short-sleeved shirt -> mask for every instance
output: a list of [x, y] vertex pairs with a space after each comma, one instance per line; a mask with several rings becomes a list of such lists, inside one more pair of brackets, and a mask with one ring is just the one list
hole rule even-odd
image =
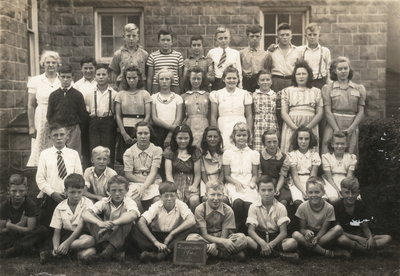
[[305, 220], [307, 229], [315, 231], [319, 231], [325, 221], [333, 222], [336, 220], [335, 216], [334, 207], [330, 204], [324, 200], [323, 201], [324, 206], [321, 210], [317, 212], [312, 209], [310, 205], [309, 201], [303, 202], [298, 208], [296, 212], [295, 216], [301, 219]]
[[329, 171], [333, 174], [339, 174], [346, 175], [350, 171], [354, 171], [357, 163], [357, 159], [356, 155], [348, 153], [344, 154], [342, 159], [340, 160], [336, 159], [336, 158], [334, 153], [326, 153], [322, 155], [322, 167], [324, 171]]
[[87, 93], [88, 93], [95, 90], [97, 86], [97, 82], [95, 78], [91, 81], [88, 80], [83, 77], [75, 83], [74, 82], [73, 87], [83, 94], [84, 98]]
[[89, 113], [90, 117], [102, 117], [113, 116], [115, 113], [115, 106], [114, 102], [116, 97], [118, 93], [114, 89], [109, 86], [106, 90], [102, 92], [96, 87], [96, 89], [87, 93], [84, 100], [85, 100], [86, 108]]
[[171, 232], [186, 220], [189, 215], [193, 215], [189, 208], [185, 203], [178, 199], [175, 202], [175, 206], [172, 210], [168, 212], [164, 207], [162, 201], [159, 201], [151, 205], [147, 211], [142, 214], [142, 217], [146, 219], [147, 222], [150, 226], [152, 231], [159, 232]]
[[219, 233], [224, 230], [235, 230], [236, 228], [234, 213], [231, 207], [224, 203], [221, 203], [217, 209], [213, 209], [207, 202], [204, 202], [198, 206], [195, 210], [195, 216], [198, 228], [207, 228], [207, 232], [210, 234], [214, 234]]
[[160, 93], [153, 94], [151, 97], [152, 97], [152, 101], [155, 106], [157, 114], [158, 119], [163, 121], [168, 124], [172, 124], [175, 120], [178, 105], [182, 105], [183, 104], [183, 100], [181, 96], [173, 92], [171, 92], [170, 98], [166, 101], [164, 101], [162, 97], [161, 99]]
[[187, 74], [188, 70], [198, 67], [206, 74], [208, 79], [214, 78], [215, 76], [212, 59], [208, 57], [202, 56], [198, 58], [197, 59], [192, 56], [190, 56], [186, 59], [185, 59], [183, 63], [184, 67], [184, 71], [185, 75]]
[[299, 55], [299, 59], [304, 60], [309, 64], [312, 69], [313, 73], [313, 78], [318, 79], [327, 76], [331, 59], [331, 55], [330, 50], [326, 47], [324, 47], [319, 44], [315, 48], [311, 48], [307, 45], [300, 46], [297, 48]]
[[142, 89], [143, 90], [127, 91], [123, 90], [119, 92], [115, 98], [115, 102], [119, 103], [121, 106], [122, 119], [124, 127], [135, 127], [136, 123], [143, 120], [143, 118], [133, 118], [129, 115], [145, 115], [145, 105], [152, 102], [151, 94], [147, 91]]
[[206, 173], [210, 181], [210, 177], [213, 179], [218, 179], [219, 176], [222, 168], [222, 155], [215, 153], [213, 156], [209, 151], [204, 155], [202, 155], [201, 162], [201, 171]]
[[268, 52], [260, 48], [255, 49], [249, 48], [251, 47], [246, 47], [240, 51], [240, 55], [242, 68], [242, 71], [247, 74], [256, 74], [260, 71], [264, 69], [265, 69], [265, 65], [268, 54]]
[[109, 66], [111, 70], [115, 72], [118, 76], [117, 77], [117, 82], [122, 81], [124, 70], [130, 66], [134, 66], [138, 67], [142, 75], [142, 79], [146, 81], [145, 69], [146, 61], [148, 57], [148, 52], [143, 49], [139, 46], [135, 52], [131, 52], [124, 46], [123, 46], [114, 53], [112, 60]]
[[[152, 143], [150, 143], [149, 147], [146, 149], [144, 151], [138, 148], [137, 144], [135, 144], [126, 150], [123, 156], [124, 166], [124, 171], [134, 173], [141, 173], [145, 172], [148, 174], [152, 167], [160, 168], [162, 156], [162, 150], [160, 147], [156, 146]], [[140, 157], [144, 155], [141, 153], [145, 153], [144, 157]]]
[[339, 200], [334, 206], [336, 218], [336, 220], [343, 228], [345, 232], [350, 233], [356, 233], [359, 231], [360, 227], [363, 222], [367, 222], [371, 220], [371, 216], [368, 211], [364, 203], [360, 200], [356, 200], [353, 214], [347, 213], [344, 204], [343, 199]]
[[220, 61], [223, 54], [224, 49], [220, 47], [219, 47], [211, 49], [207, 54], [207, 57], [212, 59], [214, 67], [215, 75], [216, 78], [222, 78], [224, 70], [229, 66], [232, 65], [239, 71], [239, 79], [241, 82], [242, 78], [242, 69], [241, 64], [240, 55], [239, 51], [236, 50], [229, 47], [225, 48], [226, 57], [225, 62], [221, 65], [223, 66], [218, 67]]
[[253, 165], [260, 165], [260, 155], [258, 151], [252, 150], [247, 146], [242, 149], [237, 148], [236, 146], [232, 146], [232, 147], [226, 150], [223, 155], [223, 165], [229, 165], [230, 167], [232, 177], [240, 181], [246, 185], [247, 183], [249, 186], [252, 176], [252, 171]]
[[287, 210], [283, 204], [274, 199], [269, 211], [267, 209], [262, 203], [261, 197], [256, 202], [250, 205], [248, 215], [246, 222], [247, 225], [251, 224], [255, 226], [257, 230], [266, 232], [271, 233], [279, 233], [279, 227], [284, 223], [290, 223], [290, 220], [287, 214]]
[[287, 177], [289, 169], [290, 169], [290, 163], [289, 158], [285, 155], [287, 154], [282, 153], [280, 149], [278, 149], [275, 155], [272, 155], [267, 152], [265, 148], [261, 151], [260, 160], [262, 174], [270, 176], [276, 180], [278, 179], [280, 175], [286, 177]]
[[94, 194], [106, 197], [109, 195], [107, 189], [107, 184], [108, 180], [112, 178], [113, 176], [117, 175], [116, 171], [108, 167], [107, 166], [103, 173], [99, 176], [95, 173], [95, 167], [93, 166], [88, 168], [84, 171], [84, 176], [85, 184], [90, 192], [94, 193]]
[[290, 114], [290, 109], [294, 108], [299, 107], [308, 111], [315, 113], [316, 107], [323, 107], [323, 101], [321, 95], [321, 89], [314, 87], [303, 90], [298, 87], [291, 86], [286, 88], [282, 92], [282, 106], [288, 106]]
[[17, 209], [16, 209], [12, 206], [11, 199], [9, 198], [2, 202], [0, 206], [0, 220], [9, 220], [14, 224], [19, 223], [22, 217], [22, 216], [29, 217], [34, 217], [38, 216], [38, 212], [39, 212], [38, 208], [34, 202], [30, 199], [26, 197], [25, 198], [25, 199], [21, 206]]
[[236, 88], [234, 92], [231, 93], [226, 90], [226, 88], [222, 88], [224, 89], [213, 91], [210, 94], [210, 102], [218, 104], [218, 113], [220, 117], [227, 116], [244, 116], [245, 112], [245, 105], [252, 105], [252, 97], [248, 91], [238, 88]]
[[150, 54], [147, 60], [147, 66], [154, 67], [154, 71], [153, 84], [158, 84], [158, 79], [157, 77], [158, 73], [161, 69], [166, 67], [171, 72], [172, 72], [174, 77], [172, 85], [179, 86], [179, 79], [178, 69], [183, 67], [183, 57], [181, 53], [172, 49], [171, 53], [165, 54], [158, 50]]
[[311, 149], [310, 149], [304, 154], [297, 150], [288, 153], [287, 155], [289, 159], [289, 163], [291, 167], [296, 167], [299, 175], [309, 175], [311, 172], [312, 166], [320, 166], [321, 164], [321, 159], [318, 153]]
[[332, 112], [342, 114], [348, 114], [352, 115], [358, 113], [358, 106], [365, 106], [366, 95], [366, 91], [364, 85], [356, 84], [351, 81], [349, 81], [346, 89], [342, 89], [337, 81], [334, 81], [333, 83], [325, 85], [322, 90], [323, 102], [325, 106], [331, 106]]
[[94, 213], [102, 217], [103, 220], [108, 221], [108, 220], [112, 221], [119, 218], [122, 214], [128, 212], [132, 211], [136, 212], [139, 217], [140, 213], [137, 206], [136, 202], [132, 199], [128, 197], [125, 197], [123, 201], [119, 206], [115, 206], [112, 201], [111, 197], [107, 197], [109, 198], [104, 198], [97, 202], [91, 207], [88, 209], [90, 210]]
[[290, 44], [290, 47], [287, 53], [285, 54], [279, 46], [279, 44], [275, 45], [275, 50], [271, 53], [270, 51], [270, 56], [267, 58], [271, 58], [272, 62], [272, 66], [271, 71], [273, 75], [282, 76], [291, 76], [294, 68], [295, 62], [297, 61], [298, 57], [298, 52], [296, 46]]
[[89, 199], [83, 196], [77, 205], [75, 211], [72, 211], [68, 204], [68, 199], [63, 200], [62, 202], [58, 204], [54, 211], [51, 222], [50, 223], [50, 227], [57, 229], [63, 229], [71, 231], [74, 231], [78, 225], [82, 220], [81, 214], [88, 208], [93, 207], [93, 202]]

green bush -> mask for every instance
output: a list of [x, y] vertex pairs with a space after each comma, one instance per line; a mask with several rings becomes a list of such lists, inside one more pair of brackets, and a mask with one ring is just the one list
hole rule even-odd
[[362, 198], [367, 205], [371, 213], [374, 217], [374, 222], [373, 226], [377, 232], [386, 233], [393, 235], [400, 239], [400, 119], [376, 119], [374, 120], [368, 120], [360, 126], [359, 149], [359, 160], [356, 175], [360, 182]]

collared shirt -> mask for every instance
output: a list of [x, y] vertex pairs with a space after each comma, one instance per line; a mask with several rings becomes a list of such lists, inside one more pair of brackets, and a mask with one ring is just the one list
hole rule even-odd
[[[138, 172], [144, 172], [149, 173], [152, 167], [160, 168], [162, 156], [162, 150], [160, 147], [156, 146], [152, 143], [150, 143], [149, 147], [143, 151], [138, 148], [137, 144], [135, 144], [126, 150], [123, 155], [124, 167], [124, 171], [133, 173]], [[141, 153], [145, 153], [146, 157], [141, 159], [140, 155]]]
[[297, 48], [299, 55], [298, 59], [304, 59], [309, 64], [312, 69], [313, 73], [313, 79], [318, 79], [327, 76], [329, 70], [329, 66], [331, 61], [331, 57], [330, 50], [326, 47], [324, 47], [319, 44], [314, 48], [310, 48], [308, 44]]
[[349, 214], [346, 210], [344, 203], [342, 199], [335, 203], [334, 208], [336, 220], [343, 228], [345, 232], [353, 234], [357, 234], [358, 230], [359, 230], [362, 223], [367, 222], [373, 219], [371, 215], [368, 211], [368, 209], [365, 205], [361, 200], [356, 200], [354, 204], [354, 209], [353, 214]]
[[128, 50], [124, 45], [114, 53], [112, 60], [109, 66], [112, 71], [117, 75], [117, 82], [122, 81], [124, 70], [130, 66], [134, 66], [138, 67], [142, 75], [142, 80], [146, 80], [146, 73], [145, 69], [146, 61], [148, 57], [148, 53], [144, 49], [139, 46], [136, 51], [132, 53], [132, 52]]
[[239, 51], [236, 50], [229, 47], [225, 48], [226, 54], [226, 60], [220, 69], [218, 65], [223, 53], [223, 48], [219, 47], [218, 48], [214, 48], [209, 51], [207, 55], [207, 57], [211, 58], [213, 62], [214, 66], [215, 77], [218, 78], [222, 78], [223, 73], [226, 68], [231, 65], [232, 65], [239, 71], [239, 75], [240, 83], [242, 83], [242, 69]]
[[106, 167], [106, 168], [103, 173], [99, 176], [95, 173], [95, 167], [94, 166], [87, 168], [84, 173], [84, 176], [85, 184], [89, 190], [93, 192], [94, 194], [106, 197], [110, 195], [109, 194], [107, 190], [107, 184], [108, 180], [112, 178], [113, 176], [117, 175], [116, 171], [109, 167]]
[[[90, 117], [103, 117], [112, 116], [115, 112], [115, 99], [118, 93], [112, 88], [109, 85], [106, 90], [102, 92], [97, 87], [92, 91], [91, 91], [85, 95], [85, 100], [86, 108], [89, 113]], [[111, 103], [110, 100], [110, 93], [111, 95]], [[96, 103], [94, 102], [96, 98]]]
[[160, 91], [159, 93], [154, 94], [151, 96], [152, 100], [152, 104], [154, 105], [157, 112], [157, 115], [158, 119], [168, 124], [172, 124], [175, 121], [177, 109], [178, 106], [183, 104], [183, 100], [181, 96], [171, 91], [171, 95], [169, 99], [165, 103], [163, 100], [160, 95]]
[[74, 83], [73, 87], [82, 93], [83, 96], [85, 97], [86, 94], [95, 90], [97, 86], [97, 82], [95, 79], [95, 78], [91, 81], [88, 80], [83, 77], [82, 78], [75, 83]]
[[291, 167], [296, 167], [299, 175], [303, 175], [310, 174], [311, 172], [312, 166], [319, 166], [321, 165], [321, 161], [320, 157], [318, 153], [311, 149], [304, 153], [304, 154], [297, 150], [289, 152], [287, 155], [289, 159], [289, 163]]
[[82, 220], [81, 216], [83, 211], [84, 211], [88, 208], [93, 206], [93, 202], [89, 199], [83, 196], [77, 205], [75, 211], [73, 212], [68, 204], [68, 199], [63, 200], [62, 202], [57, 205], [55, 209], [50, 223], [50, 227], [57, 229], [63, 229], [71, 231], [74, 231], [78, 225]]
[[112, 201], [111, 197], [106, 197], [97, 202], [91, 207], [88, 209], [90, 210], [97, 215], [102, 215], [104, 221], [112, 221], [119, 218], [122, 214], [128, 212], [133, 211], [137, 213], [137, 216], [141, 216], [136, 203], [132, 198], [127, 197], [124, 198], [122, 203], [118, 206], [115, 206]]
[[25, 197], [24, 201], [20, 207], [16, 209], [12, 206], [11, 198], [8, 198], [2, 202], [1, 201], [0, 208], [0, 220], [6, 221], [10, 219], [11, 223], [15, 224], [21, 221], [22, 216], [29, 217], [29, 218], [36, 217], [39, 215], [39, 209], [33, 200], [27, 197]]
[[[241, 178], [244, 176], [249, 176], [249, 182], [252, 175], [252, 165], [260, 165], [260, 153], [251, 149], [247, 146], [244, 148], [240, 149], [235, 146], [233, 146], [226, 150], [223, 155], [223, 165], [229, 165], [231, 170], [231, 176], [235, 178]], [[245, 183], [248, 184], [250, 183]]]
[[341, 160], [339, 160], [336, 158], [334, 153], [326, 153], [321, 156], [322, 162], [322, 166], [324, 171], [329, 171], [333, 174], [338, 174], [347, 175], [348, 171], [354, 171], [357, 163], [357, 158], [355, 154], [345, 153], [344, 154]]
[[246, 47], [240, 51], [241, 63], [242, 69], [244, 73], [253, 75], [264, 69], [265, 69], [265, 64], [268, 54], [268, 52], [262, 49], [258, 48], [254, 49], [250, 47]]
[[201, 68], [201, 70], [205, 72], [208, 80], [213, 80], [215, 76], [214, 69], [214, 67], [212, 59], [208, 57], [203, 56], [205, 55], [196, 58], [192, 55], [183, 61], [184, 71], [184, 80], [187, 73], [187, 72], [195, 67], [197, 67]]
[[323, 102], [325, 106], [331, 106], [333, 112], [348, 114], [357, 114], [359, 106], [365, 106], [366, 96], [366, 91], [364, 86], [353, 82], [349, 80], [347, 88], [341, 89], [339, 82], [335, 81], [334, 82], [323, 87], [322, 92]]
[[36, 97], [37, 102], [39, 105], [44, 104], [42, 105], [47, 105], [48, 104], [48, 100], [51, 93], [61, 87], [61, 83], [57, 74], [57, 76], [52, 84], [46, 76], [44, 72], [43, 74], [29, 78], [27, 85], [28, 93], [30, 94], [34, 94]]
[[213, 156], [208, 150], [206, 154], [207, 155], [202, 155], [201, 162], [201, 171], [206, 173], [208, 177], [209, 180], [214, 179], [218, 179], [222, 168], [222, 153], [221, 155], [217, 153], [216, 152]]
[[322, 209], [318, 211], [314, 211], [311, 207], [309, 201], [303, 202], [298, 208], [296, 212], [295, 216], [301, 219], [305, 220], [307, 229], [315, 231], [319, 231], [325, 221], [335, 222], [336, 218], [335, 217], [334, 207], [330, 204], [324, 200], [323, 201], [324, 205]]
[[176, 228], [186, 220], [188, 216], [193, 214], [189, 208], [185, 203], [178, 199], [176, 199], [174, 208], [172, 210], [168, 211], [164, 208], [162, 200], [151, 205], [149, 209], [145, 212], [142, 215], [150, 226], [152, 231], [161, 232], [170, 232]]
[[[275, 49], [269, 56], [268, 59], [270, 58], [272, 63], [271, 62], [272, 68], [268, 68], [266, 69], [271, 69], [272, 75], [283, 76], [291, 76], [294, 68], [295, 62], [297, 61], [298, 57], [298, 52], [296, 46], [295, 46], [291, 44], [290, 45], [289, 49], [285, 55], [283, 51], [280, 47], [278, 43], [275, 47], [274, 45]], [[269, 63], [268, 61], [266, 62]]]
[[216, 209], [212, 208], [207, 201], [199, 205], [195, 210], [195, 216], [198, 228], [206, 228], [208, 233], [212, 234], [220, 232], [224, 230], [235, 230], [236, 228], [234, 213], [231, 207], [221, 202], [219, 207]]
[[223, 89], [210, 92], [210, 102], [218, 104], [218, 111], [219, 117], [228, 116], [245, 116], [245, 105], [252, 105], [252, 98], [251, 94], [247, 91], [239, 88], [236, 88], [234, 92], [228, 92], [225, 87]]
[[262, 204], [262, 200], [260, 197], [256, 202], [250, 205], [248, 215], [246, 222], [247, 225], [251, 224], [255, 226], [257, 230], [258, 230], [270, 233], [275, 233], [279, 232], [279, 227], [284, 223], [290, 224], [290, 220], [287, 214], [287, 211], [284, 205], [273, 198], [273, 203], [269, 210]]
[[146, 64], [149, 66], [154, 67], [154, 71], [153, 84], [158, 84], [158, 73], [162, 68], [166, 67], [174, 76], [172, 85], [178, 86], [180, 81], [179, 78], [178, 70], [183, 67], [183, 57], [181, 53], [177, 51], [173, 50], [169, 53], [165, 54], [158, 50], [155, 52], [151, 53], [148, 57]]
[[[38, 196], [38, 198], [42, 197], [44, 193], [50, 196], [54, 192], [63, 193], [65, 189], [64, 188], [64, 180], [59, 177], [58, 175], [57, 158], [58, 154], [57, 153], [58, 149], [53, 146], [53, 147], [43, 150], [40, 155], [36, 177], [36, 182], [41, 192]], [[82, 174], [82, 168], [80, 158], [78, 152], [69, 148], [65, 147], [61, 150], [64, 161], [66, 169], [68, 175], [72, 173]]]
[[[261, 158], [266, 161], [271, 160], [281, 160], [284, 156], [282, 152], [278, 147], [278, 149], [275, 155], [272, 155], [267, 152], [265, 148], [261, 150]], [[279, 171], [279, 175], [281, 175], [285, 177], [287, 177], [289, 169], [290, 169], [290, 162], [288, 157], [286, 156]], [[261, 170], [263, 170], [262, 165], [263, 167], [263, 162], [261, 159]]]

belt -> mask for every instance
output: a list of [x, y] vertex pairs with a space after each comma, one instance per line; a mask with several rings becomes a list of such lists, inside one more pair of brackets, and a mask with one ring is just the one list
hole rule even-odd
[[282, 79], [290, 79], [293, 77], [289, 76], [284, 76], [276, 75], [272, 75], [272, 77], [274, 77]]
[[101, 120], [112, 119], [110, 118], [114, 119], [114, 116], [106, 116], [102, 117], [94, 116], [89, 118], [92, 119], [96, 119]]
[[145, 115], [143, 114], [123, 114], [122, 117], [125, 118], [145, 118]]
[[147, 171], [135, 171], [132, 173], [136, 174], [140, 174], [144, 176], [146, 176], [150, 173]]

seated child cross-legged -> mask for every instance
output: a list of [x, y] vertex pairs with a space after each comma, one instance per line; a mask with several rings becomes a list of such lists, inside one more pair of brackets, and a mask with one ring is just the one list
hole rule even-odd
[[[82, 258], [91, 253], [94, 243], [94, 239], [89, 235], [81, 233], [84, 228], [84, 223], [81, 217], [82, 214], [85, 210], [93, 205], [91, 200], [83, 196], [85, 187], [84, 180], [80, 174], [73, 173], [67, 176], [64, 181], [65, 191], [67, 198], [57, 205], [54, 211], [50, 225], [54, 230], [52, 240], [52, 250], [43, 250], [40, 254], [40, 263], [44, 264], [53, 258], [65, 256], [72, 251], [78, 252], [78, 258]], [[51, 248], [50, 241], [47, 248]]]
[[24, 253], [31, 253], [32, 249], [36, 249], [39, 245], [46, 237], [48, 233], [46, 226], [37, 226], [37, 217], [38, 209], [34, 202], [31, 199], [27, 198], [27, 178], [19, 174], [14, 174], [9, 177], [8, 189], [9, 197], [1, 203], [0, 208], [0, 258], [8, 258], [20, 255]]
[[272, 177], [263, 174], [257, 181], [260, 198], [250, 206], [246, 223], [248, 227], [248, 247], [259, 252], [262, 257], [265, 257], [271, 255], [276, 255], [293, 262], [298, 262], [299, 258], [298, 254], [296, 253], [297, 243], [293, 238], [287, 238], [287, 226], [290, 221], [289, 217], [287, 215], [287, 211], [284, 205], [274, 198], [276, 191]]
[[367, 209], [361, 200], [357, 200], [359, 193], [359, 183], [356, 177], [346, 177], [341, 182], [341, 195], [344, 198], [335, 204], [335, 209], [337, 222], [343, 227], [344, 232], [342, 236], [340, 236], [338, 240], [339, 244], [352, 250], [353, 249], [357, 251], [368, 251], [381, 249], [387, 245], [392, 239], [390, 235], [373, 235], [369, 227], [368, 222], [371, 217], [368, 213]]
[[187, 205], [177, 198], [177, 186], [171, 182], [164, 182], [158, 187], [161, 195], [161, 200], [151, 205], [148, 211], [144, 212], [140, 218], [137, 224], [132, 231], [132, 237], [135, 243], [141, 251], [140, 260], [144, 262], [153, 261], [160, 261], [166, 259], [173, 251], [175, 245], [177, 241], [185, 240], [189, 233], [193, 232], [193, 227], [196, 223], [194, 216]]
[[335, 241], [343, 234], [343, 228], [339, 225], [331, 227], [331, 223], [335, 221], [335, 215], [333, 206], [327, 202], [322, 197], [324, 194], [324, 181], [319, 177], [310, 177], [306, 183], [306, 191], [308, 200], [302, 203], [298, 208], [295, 215], [300, 219], [300, 231], [295, 231], [292, 236], [299, 244], [301, 246], [322, 255], [329, 257], [343, 257], [347, 258], [351, 257], [350, 253], [345, 250], [330, 250], [326, 249], [326, 246]]
[[233, 233], [236, 229], [234, 214], [232, 209], [226, 204], [222, 202], [222, 200], [224, 193], [224, 187], [222, 183], [217, 180], [213, 180], [206, 184], [207, 188], [206, 193], [207, 201], [200, 204], [195, 211], [195, 216], [200, 233], [201, 234], [191, 234], [187, 237], [186, 241], [202, 241], [207, 243], [207, 254], [209, 255], [228, 259], [232, 257], [238, 261], [244, 261], [246, 258], [244, 250], [247, 248], [247, 241], [246, 236], [242, 233]]
[[109, 196], [95, 203], [92, 207], [88, 209], [81, 215], [86, 223], [92, 237], [95, 239], [96, 249], [102, 249], [102, 252], [98, 254], [95, 253], [85, 257], [84, 262], [89, 263], [102, 260], [106, 260], [112, 257], [117, 257], [121, 262], [124, 258], [124, 253], [123, 248], [125, 241], [131, 230], [133, 223], [140, 215], [137, 205], [134, 200], [126, 196], [128, 190], [129, 182], [123, 176], [115, 175], [107, 182]]

